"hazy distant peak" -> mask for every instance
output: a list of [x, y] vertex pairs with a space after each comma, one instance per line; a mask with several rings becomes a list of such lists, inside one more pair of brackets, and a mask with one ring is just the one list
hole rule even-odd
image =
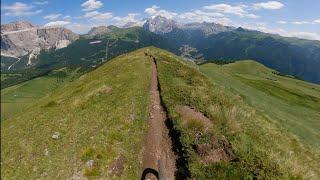
[[111, 32], [112, 31], [111, 28], [104, 26], [97, 26], [99, 27], [95, 27], [91, 28], [91, 29], [88, 33], [88, 35], [93, 36], [106, 34]]
[[145, 24], [143, 25], [144, 29], [145, 29], [158, 34], [164, 34], [169, 33], [175, 29], [180, 29], [186, 31], [193, 30], [197, 30], [201, 31], [206, 35], [214, 34], [222, 32], [234, 30], [236, 28], [221, 25], [221, 24], [205, 22], [195, 22], [183, 24], [177, 22], [171, 19], [168, 19], [164, 17], [160, 16], [156, 16], [148, 19], [147, 20]]
[[177, 23], [174, 20], [165, 18], [165, 17], [160, 16], [156, 16], [148, 19], [147, 20], [143, 26], [144, 28], [145, 29], [158, 34], [163, 34], [171, 32], [174, 29], [178, 27]]
[[37, 27], [35, 26], [29, 22], [28, 21], [20, 20], [18, 21], [17, 21], [10, 23], [2, 25], [1, 26], [1, 32], [6, 32], [17, 31], [33, 28]]

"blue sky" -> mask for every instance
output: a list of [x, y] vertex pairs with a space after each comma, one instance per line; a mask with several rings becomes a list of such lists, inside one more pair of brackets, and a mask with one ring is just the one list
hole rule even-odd
[[271, 33], [275, 33], [286, 36], [292, 36], [320, 40], [320, 0], [276, 0], [278, 1], [259, 0], [191, 0], [92, 0], [1, 0], [1, 23], [3, 24], [17, 20], [27, 20], [35, 24], [42, 26], [47, 26], [62, 25], [79, 33], [84, 33], [94, 26], [115, 24], [113, 25], [122, 26], [128, 23], [139, 25], [143, 24], [145, 19], [152, 16], [161, 15], [178, 21], [183, 23], [190, 22], [200, 22], [204, 21], [220, 23], [226, 25], [239, 26]]

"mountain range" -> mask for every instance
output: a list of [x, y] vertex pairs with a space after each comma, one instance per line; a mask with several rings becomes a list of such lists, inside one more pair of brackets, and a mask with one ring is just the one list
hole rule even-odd
[[173, 21], [158, 16], [147, 21], [144, 26], [145, 29], [158, 34], [171, 40], [180, 47], [185, 46], [193, 47], [192, 48], [193, 57], [202, 57], [207, 60], [212, 61], [236, 61], [242, 59], [252, 59], [278, 71], [282, 74], [291, 75], [311, 82], [320, 83], [320, 72], [317, 70], [320, 69], [320, 41], [316, 41], [294, 38], [288, 38], [277, 35], [239, 28], [230, 27], [212, 23], [192, 23], [181, 25]]
[[[168, 50], [198, 63], [203, 63], [204, 61], [231, 62], [243, 59], [252, 59], [278, 71], [280, 74], [293, 76], [311, 82], [320, 83], [320, 46], [320, 42], [316, 41], [294, 38], [288, 38], [266, 33], [228, 26], [224, 26], [220, 24], [203, 22], [201, 23], [190, 23], [184, 24], [159, 16], [148, 18], [142, 27], [119, 28], [114, 26], [101, 26], [92, 28], [86, 35], [78, 35], [67, 29], [62, 27], [38, 27], [24, 21], [20, 21], [13, 23], [1, 26], [1, 69], [4, 71], [29, 70], [33, 68], [50, 70], [54, 68], [68, 65], [85, 67], [87, 68], [96, 66], [101, 63], [101, 58], [109, 57], [110, 58], [120, 54], [151, 45]], [[121, 46], [121, 52], [117, 47]], [[106, 45], [111, 47], [106, 48]]]

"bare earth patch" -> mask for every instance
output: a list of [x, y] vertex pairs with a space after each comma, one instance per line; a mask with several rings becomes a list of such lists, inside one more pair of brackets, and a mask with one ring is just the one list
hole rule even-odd
[[109, 173], [113, 175], [119, 175], [123, 172], [124, 168], [124, 165], [126, 161], [126, 159], [123, 155], [119, 155], [116, 159], [111, 162], [108, 169]]
[[103, 86], [99, 91], [99, 93], [102, 93], [107, 94], [111, 92], [112, 90], [112, 88], [108, 86]]
[[188, 106], [179, 106], [176, 108], [178, 112], [182, 115], [183, 123], [187, 123], [193, 120], [202, 123], [206, 129], [211, 129], [213, 126], [213, 124], [211, 120], [206, 117], [200, 112], [195, 110], [195, 109]]
[[210, 163], [221, 162], [228, 162], [233, 160], [237, 157], [233, 154], [231, 145], [226, 139], [220, 140], [218, 140], [214, 137], [213, 136], [210, 143], [198, 145], [194, 147], [197, 153], [200, 157], [201, 161], [206, 164]]
[[[193, 145], [196, 152], [199, 156], [202, 162], [206, 164], [210, 163], [221, 162], [228, 162], [236, 158], [232, 151], [232, 149], [231, 144], [226, 140], [228, 139], [224, 138], [219, 139], [216, 137], [214, 135], [209, 143]], [[204, 128], [204, 132], [213, 131], [213, 122], [209, 119], [206, 117], [200, 112], [195, 109], [188, 106], [179, 106], [175, 109], [181, 114], [183, 121], [182, 123], [185, 124], [192, 122], [190, 121], [195, 121], [202, 124]], [[200, 134], [196, 134], [197, 138], [202, 136], [204, 134], [198, 133]]]

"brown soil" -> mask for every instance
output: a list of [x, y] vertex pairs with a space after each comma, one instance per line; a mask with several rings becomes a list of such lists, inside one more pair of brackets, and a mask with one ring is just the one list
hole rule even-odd
[[123, 155], [118, 156], [115, 160], [113, 160], [110, 164], [108, 170], [110, 174], [115, 175], [119, 175], [123, 172], [124, 168], [124, 166], [126, 159]]
[[161, 104], [160, 94], [158, 87], [157, 68], [153, 57], [151, 57], [152, 70], [151, 74], [150, 95], [150, 99], [151, 101], [149, 109], [148, 131], [145, 137], [144, 147], [143, 154], [142, 162], [143, 170], [142, 179], [155, 179], [162, 178], [170, 180], [175, 178], [176, 164], [175, 166], [176, 158], [174, 153], [172, 150], [172, 144], [171, 140], [169, 136], [169, 131], [166, 126], [165, 122], [167, 118], [165, 111]]
[[211, 163], [219, 162], [223, 161], [224, 162], [228, 162], [235, 159], [236, 158], [232, 151], [231, 145], [230, 144], [227, 140], [223, 139], [224, 140], [218, 140], [214, 137], [213, 137], [210, 143], [206, 144], [196, 145], [195, 149], [198, 154], [199, 155], [202, 162], [206, 164]]
[[[228, 162], [236, 158], [232, 151], [232, 148], [230, 143], [224, 138], [220, 138], [219, 140], [214, 136], [213, 136], [210, 143], [202, 144], [198, 144], [194, 147], [202, 162], [206, 164], [211, 163], [225, 161], [223, 162]], [[200, 112], [188, 106], [179, 106], [175, 109], [181, 114], [183, 121], [183, 123], [187, 123], [191, 121], [197, 121], [201, 123], [202, 123], [205, 128], [204, 132], [213, 131], [213, 124], [211, 120], [206, 117]], [[203, 134], [198, 134], [199, 137]]]
[[112, 90], [112, 88], [107, 86], [105, 86], [98, 91], [101, 93], [103, 93], [107, 94], [111, 92]]
[[213, 126], [213, 124], [211, 120], [204, 116], [201, 112], [197, 111], [193, 108], [191, 108], [188, 106], [179, 106], [176, 108], [178, 112], [182, 115], [183, 123], [187, 123], [191, 121], [192, 120], [198, 121], [202, 123], [207, 130], [212, 128]]

